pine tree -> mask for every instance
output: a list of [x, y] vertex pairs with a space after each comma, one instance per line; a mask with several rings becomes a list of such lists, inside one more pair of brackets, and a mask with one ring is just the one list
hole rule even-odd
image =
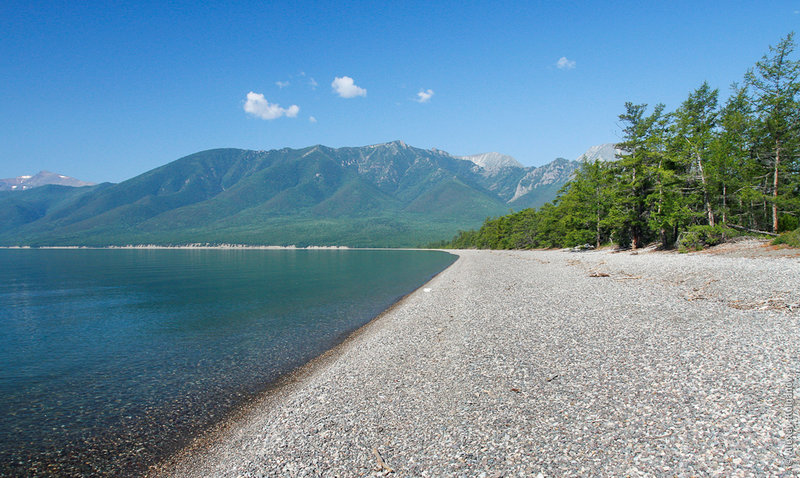
[[634, 248], [642, 247], [650, 237], [648, 197], [652, 192], [655, 183], [653, 175], [654, 153], [654, 142], [661, 142], [663, 125], [662, 116], [664, 105], [658, 103], [650, 116], [644, 116], [648, 105], [626, 102], [626, 112], [618, 116], [622, 124], [623, 141], [616, 145], [623, 153], [616, 165], [618, 177], [615, 204], [610, 213], [615, 226], [616, 241], [623, 245], [630, 245]]
[[685, 169], [687, 183], [688, 187], [698, 191], [702, 199], [702, 205], [708, 225], [714, 226], [716, 222], [715, 212], [712, 206], [712, 187], [710, 183], [712, 155], [711, 145], [714, 140], [718, 114], [717, 109], [718, 90], [710, 88], [706, 81], [700, 87], [690, 94], [688, 98], [675, 113], [675, 133], [674, 144], [677, 156], [676, 160], [681, 163]]
[[753, 119], [746, 88], [736, 84], [732, 86], [733, 93], [719, 113], [719, 129], [711, 146], [713, 162], [712, 179], [718, 186], [718, 208], [723, 225], [732, 220], [734, 224], [754, 229], [759, 225], [752, 219], [752, 210], [748, 206], [755, 198], [751, 180], [755, 170], [751, 155]]
[[771, 182], [766, 184], [767, 188], [764, 192], [771, 195], [772, 233], [779, 232], [779, 209], [782, 201], [790, 206], [797, 194], [796, 187], [798, 135], [800, 131], [799, 105], [800, 85], [800, 61], [790, 59], [795, 47], [794, 34], [790, 33], [774, 47], [769, 47], [770, 52], [757, 62], [755, 68], [748, 71], [745, 77], [747, 85], [753, 89], [752, 103], [754, 111], [758, 119], [759, 137], [757, 152], [760, 159], [771, 174]]

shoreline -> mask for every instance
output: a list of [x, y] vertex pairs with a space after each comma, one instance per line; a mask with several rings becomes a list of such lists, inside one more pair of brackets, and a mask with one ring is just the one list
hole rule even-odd
[[415, 247], [372, 247], [330, 246], [299, 246], [245, 245], [191, 245], [171, 246], [149, 245], [109, 246], [0, 246], [0, 250], [289, 250], [293, 251], [316, 250], [366, 251], [385, 250], [440, 251], [451, 252], [456, 249], [425, 248]]
[[800, 371], [791, 368], [800, 362], [800, 291], [785, 288], [800, 274], [800, 260], [694, 254], [640, 254], [600, 251], [572, 254], [561, 251], [466, 251], [449, 267], [348, 337], [344, 342], [284, 378], [279, 386], [176, 454], [149, 470], [147, 476], [357, 475], [393, 471], [410, 476], [490, 473], [559, 476], [567, 474], [783, 474], [800, 468], [800, 456], [793, 430], [800, 430], [800, 419], [785, 410], [800, 408], [786, 391], [800, 382]]
[[[454, 262], [412, 291], [399, 298], [387, 308], [364, 324], [348, 334], [334, 346], [295, 369], [281, 376], [252, 398], [242, 403], [215, 424], [195, 437], [191, 437], [185, 445], [169, 454], [145, 471], [143, 477], [152, 477], [169, 476], [175, 472], [180, 465], [198, 454], [202, 454], [238, 427], [242, 427], [248, 415], [254, 412], [270, 409], [293, 392], [307, 380], [346, 353], [352, 344], [379, 326], [378, 322], [397, 308], [412, 295], [420, 291], [459, 261], [461, 257], [453, 250], [438, 250], [457, 256]], [[391, 248], [344, 248], [344, 250], [395, 250]], [[294, 248], [270, 247], [266, 249], [296, 249]]]
[[138, 250], [161, 249], [182, 249], [201, 250], [205, 249], [220, 250], [238, 249], [249, 250], [340, 250], [363, 249], [367, 250], [374, 249], [392, 249], [390, 248], [352, 248], [348, 246], [310, 246], [300, 247], [291, 245], [287, 246], [257, 245], [227, 244], [214, 245], [196, 244], [189, 244], [187, 245], [168, 246], [154, 245], [136, 245], [114, 246], [0, 246], [0, 249], [27, 250], [72, 250], [76, 249], [83, 250]]

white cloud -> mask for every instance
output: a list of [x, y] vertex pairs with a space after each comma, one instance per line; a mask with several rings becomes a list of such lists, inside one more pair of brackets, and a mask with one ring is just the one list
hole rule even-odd
[[291, 82], [287, 81], [277, 81], [275, 84], [281, 89], [282, 89], [289, 86]]
[[557, 61], [556, 66], [560, 69], [571, 69], [575, 68], [576, 64], [577, 63], [573, 60], [569, 60], [565, 57], [562, 57]]
[[313, 77], [309, 79], [309, 85], [311, 86], [312, 90], [315, 90], [317, 88], [318, 84]]
[[345, 76], [341, 77], [336, 77], [331, 84], [334, 91], [342, 98], [352, 98], [358, 96], [366, 96], [367, 90], [354, 84], [354, 80], [350, 77]]
[[309, 122], [312, 123], [317, 123], [317, 119], [314, 116], [310, 116], [309, 118]]
[[428, 103], [434, 94], [434, 92], [431, 88], [426, 90], [421, 90], [417, 93], [417, 97], [416, 101], [420, 103]]
[[285, 111], [285, 115], [288, 117], [292, 118], [296, 117], [299, 112], [299, 107], [296, 105], [292, 105], [287, 109]]
[[299, 106], [293, 105], [287, 108], [283, 108], [276, 104], [269, 103], [262, 94], [255, 93], [251, 91], [247, 94], [247, 98], [243, 107], [245, 112], [254, 116], [267, 120], [272, 120], [284, 116], [292, 118], [296, 117], [299, 112]]

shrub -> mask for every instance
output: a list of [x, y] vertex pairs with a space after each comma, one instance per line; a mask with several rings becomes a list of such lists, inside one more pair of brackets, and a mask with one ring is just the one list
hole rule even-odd
[[571, 230], [564, 236], [563, 243], [564, 247], [572, 247], [581, 245], [586, 244], [594, 244], [596, 240], [595, 235], [592, 231], [584, 230]]
[[800, 228], [793, 231], [789, 231], [782, 234], [776, 238], [773, 242], [774, 245], [783, 244], [796, 248], [800, 248]]
[[705, 225], [701, 226], [692, 226], [678, 237], [678, 248], [680, 252], [698, 251], [708, 247], [721, 244], [732, 238], [742, 236], [743, 233], [734, 229], [721, 226], [709, 226]]

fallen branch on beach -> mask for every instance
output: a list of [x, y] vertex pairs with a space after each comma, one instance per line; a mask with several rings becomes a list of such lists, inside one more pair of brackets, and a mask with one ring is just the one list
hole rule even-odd
[[377, 463], [378, 467], [377, 471], [383, 471], [387, 474], [394, 473], [394, 469], [391, 468], [386, 462], [377, 448], [373, 447], [373, 453], [377, 459]]
[[589, 274], [589, 277], [609, 277], [610, 275], [608, 273], [595, 271], [591, 271]]
[[736, 229], [742, 230], [748, 232], [759, 234], [768, 235], [768, 236], [777, 237], [779, 234], [774, 233], [770, 232], [757, 230], [748, 228], [741, 226], [729, 224], [726, 226]]
[[733, 308], [741, 310], [787, 310], [793, 313], [796, 309], [800, 308], [800, 303], [790, 303], [782, 297], [771, 297], [767, 299], [753, 302], [746, 302], [739, 300], [728, 301], [728, 305]]

